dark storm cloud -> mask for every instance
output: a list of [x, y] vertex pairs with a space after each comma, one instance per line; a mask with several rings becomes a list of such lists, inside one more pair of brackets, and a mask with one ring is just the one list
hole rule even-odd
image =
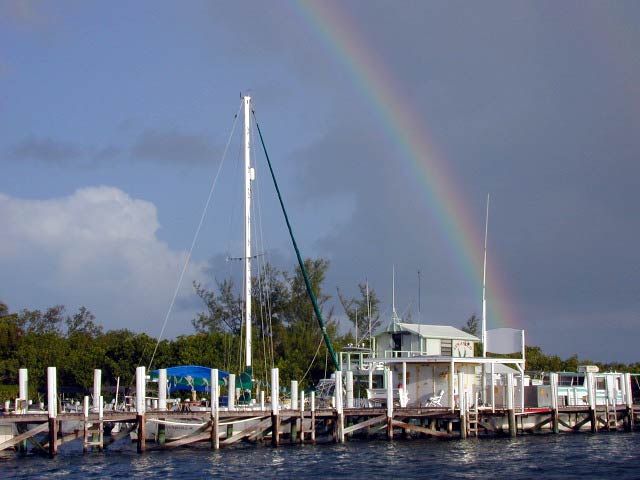
[[131, 147], [125, 147], [113, 145], [98, 148], [94, 146], [82, 146], [50, 138], [42, 138], [34, 136], [27, 137], [8, 151], [8, 157], [21, 161], [48, 163], [56, 164], [60, 166], [75, 166], [89, 162], [100, 164], [117, 160], [122, 161], [127, 155], [139, 160], [171, 164], [178, 164], [197, 165], [209, 161], [220, 152], [209, 144], [204, 136], [168, 130], [146, 130], [139, 134]]
[[20, 161], [34, 161], [46, 163], [65, 164], [79, 159], [83, 155], [82, 150], [72, 143], [64, 142], [48, 138], [41, 138], [34, 136], [28, 136], [8, 151], [10, 156]]
[[[573, 342], [553, 342], [554, 335], [580, 328], [597, 330], [604, 319], [623, 327], [640, 305], [635, 239], [640, 235], [640, 217], [637, 210], [637, 180], [640, 176], [638, 113], [629, 97], [628, 82], [617, 71], [639, 78], [638, 58], [626, 57], [617, 69], [595, 49], [583, 48], [595, 42], [590, 10], [568, 7], [544, 12], [532, 7], [502, 5], [499, 13], [490, 4], [459, 15], [441, 4], [411, 16], [421, 20], [422, 29], [409, 29], [396, 11], [382, 15], [380, 9], [366, 9], [358, 18], [372, 49], [378, 53], [411, 98], [407, 99], [453, 172], [456, 183], [481, 229], [486, 192], [493, 194], [489, 250], [509, 293], [509, 298], [498, 299], [514, 305], [518, 324], [537, 333], [531, 337], [562, 355], [597, 351], [598, 359], [606, 359], [605, 351], [596, 349], [589, 335], [575, 335]], [[368, 275], [389, 291], [386, 279], [391, 261], [413, 275], [421, 267], [425, 303], [434, 316], [459, 325], [480, 303], [461, 283], [460, 265], [451, 259], [443, 226], [426, 207], [424, 193], [407, 177], [406, 158], [394, 152], [393, 141], [370, 114], [369, 98], [345, 98], [337, 103], [350, 107], [339, 111], [337, 127], [300, 153], [301, 196], [318, 201], [348, 192], [356, 198], [353, 219], [340, 230], [327, 233], [318, 245], [332, 260], [336, 282]], [[400, 293], [400, 301], [407, 304], [412, 296]], [[405, 290], [412, 290], [412, 280], [407, 279]]]
[[216, 157], [218, 151], [209, 144], [205, 136], [185, 133], [169, 130], [162, 131], [158, 130], [148, 130], [141, 133], [131, 149], [131, 153], [135, 158], [166, 163], [189, 164], [198, 164], [206, 162]]

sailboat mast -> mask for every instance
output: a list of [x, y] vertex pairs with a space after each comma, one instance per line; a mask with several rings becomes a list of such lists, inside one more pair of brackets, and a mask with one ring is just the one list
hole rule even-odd
[[250, 137], [250, 127], [251, 99], [248, 95], [243, 97], [244, 109], [244, 151], [245, 173], [245, 248], [244, 256], [245, 260], [245, 349], [245, 361], [247, 373], [250, 373], [252, 362], [251, 306], [251, 214], [251, 181], [254, 180], [255, 172], [250, 163], [250, 152], [251, 148]]
[[488, 193], [487, 196], [485, 226], [484, 251], [483, 269], [482, 312], [482, 328], [481, 337], [483, 352], [483, 357], [486, 357], [486, 281], [487, 245], [488, 231], [489, 209], [489, 205], [490, 197]]

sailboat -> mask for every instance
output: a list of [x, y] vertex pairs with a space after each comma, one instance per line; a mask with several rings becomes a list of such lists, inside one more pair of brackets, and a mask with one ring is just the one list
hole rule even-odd
[[[242, 258], [244, 265], [244, 317], [243, 321], [245, 344], [245, 368], [237, 380], [227, 372], [219, 371], [219, 381], [228, 388], [230, 398], [220, 397], [225, 406], [233, 405], [237, 402], [246, 406], [255, 405], [253, 390], [252, 345], [252, 307], [251, 303], [252, 287], [251, 281], [252, 267], [251, 216], [252, 183], [255, 179], [255, 170], [251, 164], [251, 97], [245, 94], [242, 98], [242, 105], [244, 121], [243, 135], [244, 157], [244, 254]], [[160, 376], [160, 369], [150, 372], [151, 381], [157, 382], [166, 380], [168, 393], [181, 391], [185, 399], [167, 399], [167, 407], [174, 411], [184, 412], [185, 416], [162, 421], [152, 420], [146, 422], [146, 440], [158, 441], [161, 431], [165, 440], [171, 441], [190, 435], [205, 425], [202, 420], [189, 414], [194, 412], [211, 410], [208, 401], [197, 399], [198, 393], [210, 393], [213, 385], [209, 385], [211, 376], [211, 368], [193, 365], [166, 368], [164, 374]], [[157, 399], [147, 399], [153, 406], [157, 407]], [[137, 435], [132, 431], [133, 438]], [[162, 430], [158, 425], [163, 425]]]

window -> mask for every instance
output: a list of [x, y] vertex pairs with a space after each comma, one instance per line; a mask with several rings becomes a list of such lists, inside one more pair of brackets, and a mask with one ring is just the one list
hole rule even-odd
[[441, 347], [441, 355], [446, 356], [451, 356], [452, 352], [452, 343], [451, 339], [447, 339], [447, 340], [444, 339], [440, 341]]

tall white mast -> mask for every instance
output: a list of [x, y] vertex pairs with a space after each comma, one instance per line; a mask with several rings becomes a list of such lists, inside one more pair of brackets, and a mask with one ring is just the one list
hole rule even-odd
[[250, 139], [250, 127], [251, 99], [248, 95], [243, 97], [244, 107], [244, 150], [245, 172], [245, 250], [244, 254], [245, 260], [245, 326], [246, 332], [245, 343], [246, 365], [247, 373], [250, 373], [252, 362], [251, 306], [251, 220], [250, 216], [251, 210], [251, 181], [254, 180], [255, 172], [250, 163], [250, 152], [251, 148]]
[[482, 313], [482, 326], [481, 339], [483, 347], [483, 357], [486, 357], [486, 283], [487, 245], [488, 231], [489, 209], [489, 205], [490, 197], [488, 193], [487, 196], [485, 225], [484, 251], [483, 270]]

